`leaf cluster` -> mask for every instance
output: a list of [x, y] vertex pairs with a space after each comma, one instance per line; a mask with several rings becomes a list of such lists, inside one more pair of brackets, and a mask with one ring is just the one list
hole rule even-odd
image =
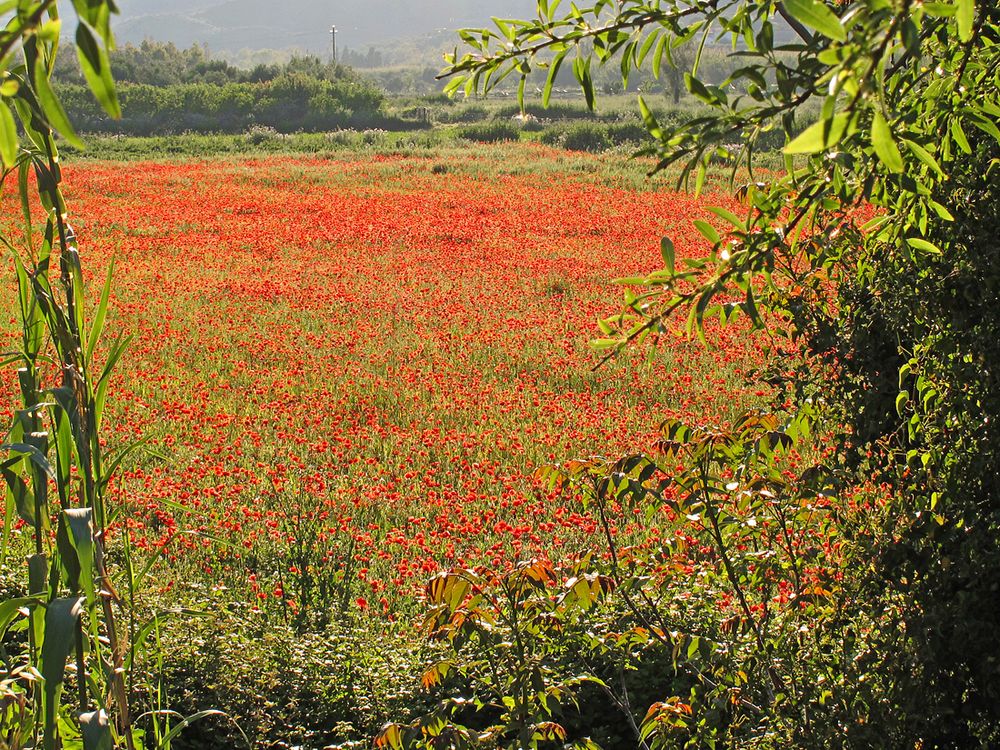
[[[630, 1], [559, 8], [559, 3], [538, 2], [536, 18], [460, 33], [467, 51], [449, 56], [450, 91], [485, 92], [510, 75], [525, 78], [533, 68], [570, 64], [589, 104], [595, 101], [592, 67], [616, 62], [624, 81], [636, 67], [671, 69], [688, 48], [684, 84], [710, 111], [682, 123], [665, 127], [640, 98], [639, 105], [658, 170], [676, 169], [681, 183], [701, 192], [710, 165], [721, 158], [733, 165], [730, 184], [743, 210], [711, 209], [715, 219], [694, 224], [712, 248], [703, 258], [662, 240], [662, 268], [627, 279], [623, 310], [601, 321], [597, 349], [611, 356], [635, 343], [660, 341], [673, 317], [686, 315], [688, 332], [708, 342], [707, 320], [743, 318], [770, 340], [774, 360], [764, 368], [787, 411], [778, 421], [797, 427], [767, 447], [810, 451], [814, 434], [829, 442], [819, 459], [790, 481], [774, 456], [761, 451], [749, 475], [745, 424], [722, 429], [668, 425], [658, 449], [678, 466], [647, 456], [568, 464], [549, 478], [592, 482], [595, 497], [665, 499], [674, 513], [705, 528], [707, 543], [760, 654], [784, 654], [756, 670], [758, 725], [739, 742], [787, 741], [821, 747], [827, 741], [937, 747], [994, 743], [998, 716], [990, 703], [969, 697], [998, 694], [997, 671], [974, 663], [997, 624], [995, 593], [979, 581], [995, 581], [1000, 564], [988, 541], [998, 532], [995, 444], [999, 385], [991, 366], [997, 339], [995, 238], [1000, 131], [1000, 11], [991, 3], [972, 0], [920, 3], [909, 0]], [[784, 543], [759, 529], [729, 540], [730, 528], [747, 528], [738, 497], [749, 490], [751, 497], [843, 497], [829, 527], [839, 538], [841, 593], [806, 628], [810, 638], [773, 641], [766, 635], [771, 617], [751, 614], [770, 607], [769, 576], [755, 577], [744, 549], [780, 556]], [[707, 44], [728, 42], [738, 67], [718, 86], [699, 78], [700, 57]], [[756, 169], [756, 150], [776, 134], [783, 141], [784, 171], [776, 174]], [[677, 718], [682, 712], [661, 701], [651, 715]], [[785, 28], [796, 34], [791, 42], [777, 42]]]

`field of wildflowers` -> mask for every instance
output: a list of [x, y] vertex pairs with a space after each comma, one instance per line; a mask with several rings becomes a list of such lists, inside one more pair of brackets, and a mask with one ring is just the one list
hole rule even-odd
[[[273, 705], [250, 717], [227, 696], [185, 684], [229, 652], [221, 682], [245, 688], [249, 705], [286, 678], [256, 678], [266, 659], [243, 650], [252, 633], [287, 633], [328, 666], [358, 633], [384, 633], [417, 645], [425, 582], [441, 569], [509, 570], [522, 560], [571, 560], [586, 552], [609, 559], [598, 517], [572, 490], [554, 488], [539, 478], [538, 469], [578, 457], [613, 456], [653, 446], [664, 418], [708, 425], [733, 418], [769, 395], [745, 376], [761, 363], [761, 345], [738, 323], [716, 330], [710, 348], [684, 335], [683, 322], [663, 335], [653, 363], [625, 356], [596, 369], [596, 321], [620, 307], [622, 289], [611, 281], [662, 264], [656, 233], [673, 235], [679, 260], [703, 254], [705, 241], [689, 223], [709, 205], [730, 205], [720, 193], [696, 198], [642, 177], [643, 165], [531, 145], [461, 147], [393, 154], [360, 150], [324, 156], [134, 162], [75, 162], [66, 167], [67, 193], [88, 279], [95, 287], [114, 264], [104, 349], [119, 336], [132, 339], [110, 385], [105, 429], [109, 452], [142, 439], [109, 488], [110, 542], [129, 557], [113, 560], [145, 578], [134, 614], [174, 611], [188, 656], [168, 693], [189, 695], [192, 709], [223, 707], [256, 737], [289, 736], [300, 716], [279, 720]], [[658, 515], [616, 505], [606, 509], [614, 538], [637, 558], [686, 535], [666, 507]], [[344, 737], [364, 736], [393, 713], [375, 698], [339, 711], [355, 722]], [[199, 614], [220, 615], [214, 635], [185, 640], [184, 621]], [[342, 673], [320, 666], [313, 676], [288, 678], [321, 697], [323, 682], [343, 683]], [[357, 674], [374, 687], [380, 666], [351, 665], [347, 677]], [[391, 674], [393, 684], [416, 682], [417, 674]], [[253, 675], [240, 678], [240, 656]]]
[[[311, 156], [276, 132], [113, 145], [88, 164], [74, 160], [84, 146], [53, 88], [62, 29], [58, 0], [18, 0], [2, 33], [1, 181], [9, 186], [0, 235], [13, 267], [5, 347], [5, 506], [0, 573], [0, 746], [15, 748], [200, 748], [432, 750], [473, 747], [671, 750], [678, 747], [997, 746], [996, 616], [996, 379], [990, 369], [997, 322], [985, 290], [995, 287], [996, 46], [997, 24], [987, 3], [849, 9], [823, 0], [666, 9], [640, 0], [566, 11], [539, 1], [537, 22], [493, 19], [497, 29], [459, 32], [469, 51], [446, 56], [446, 92], [483, 94], [516, 72], [521, 100], [538, 53], [551, 53], [543, 103], [568, 52], [589, 109], [597, 93], [590, 63], [619, 58], [623, 89], [633, 68], [671, 66], [676, 101], [683, 67], [672, 52], [701, 37], [684, 84], [706, 113], [665, 129], [640, 97], [638, 103], [656, 162], [624, 164], [623, 143], [646, 136], [635, 124], [552, 133], [502, 123], [390, 140], [378, 132], [323, 134]], [[75, 1], [77, 59], [89, 89], [111, 119], [122, 114], [110, 66], [112, 0]], [[715, 20], [747, 63], [718, 86], [696, 77]], [[643, 167], [693, 176], [699, 201], [640, 178]], [[754, 161], [754, 151], [783, 146], [783, 169]], [[775, 12], [802, 42], [775, 47]], [[636, 345], [651, 345], [646, 365], [609, 355]], [[728, 189], [715, 192], [714, 169], [736, 161]], [[99, 156], [152, 154], [123, 167]]]
[[[648, 443], [660, 420], [672, 416], [708, 421], [737, 411], [761, 393], [741, 387], [741, 374], [755, 364], [755, 347], [736, 326], [722, 330], [711, 350], [677, 335], [651, 369], [624, 360], [593, 371], [597, 358], [587, 349], [597, 318], [615, 311], [621, 292], [608, 280], [657, 264], [656, 230], [674, 232], [681, 254], [703, 252], [701, 237], [687, 227], [700, 202], [656, 184], [639, 191], [604, 175], [598, 157], [575, 157], [534, 146], [459, 151], [434, 155], [132, 164], [83, 164], [69, 168], [70, 200], [89, 254], [84, 267], [98, 277], [113, 260], [116, 280], [108, 326], [135, 339], [112, 387], [115, 440], [148, 439], [147, 452], [123, 473], [114, 491], [121, 508], [119, 534], [127, 526], [137, 548], [161, 552], [167, 587], [206, 583], [227, 588], [266, 614], [322, 623], [348, 607], [392, 617], [404, 610], [426, 577], [443, 566], [493, 564], [593, 548], [595, 523], [571, 500], [545, 492], [532, 477], [538, 467], [576, 455], [610, 454]], [[618, 517], [622, 532], [638, 542], [658, 533], [645, 520]], [[501, 162], [509, 174], [490, 175]]]

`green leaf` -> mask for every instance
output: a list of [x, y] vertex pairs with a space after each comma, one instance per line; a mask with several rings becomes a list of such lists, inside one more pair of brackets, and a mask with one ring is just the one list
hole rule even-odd
[[937, 161], [928, 151], [918, 144], [908, 139], [903, 139], [903, 141], [910, 151], [922, 162], [936, 173], [939, 177], [944, 178], [944, 173]]
[[850, 122], [850, 115], [846, 113], [840, 113], [828, 119], [821, 120], [809, 127], [784, 147], [784, 154], [813, 154], [827, 150], [838, 144], [847, 133]]
[[933, 401], [938, 396], [938, 391], [933, 388], [929, 388], [921, 394], [922, 396], [922, 407], [925, 412], [929, 409]]
[[602, 350], [616, 347], [621, 343], [619, 339], [611, 338], [599, 338], [591, 341], [590, 342], [591, 347], [597, 350]]
[[738, 229], [746, 229], [744, 222], [732, 212], [721, 207], [709, 207], [707, 210], [731, 224]]
[[784, 7], [796, 20], [830, 38], [841, 42], [846, 41], [846, 32], [840, 20], [827, 5], [819, 0], [784, 0]]
[[110, 376], [118, 362], [132, 340], [132, 334], [124, 337], [120, 337], [111, 345], [106, 356], [104, 367], [100, 376], [98, 382], [104, 381]]
[[542, 106], [548, 108], [552, 90], [557, 74], [566, 55], [567, 51], [563, 50], [554, 57], [550, 63], [548, 75], [543, 88], [542, 97]]
[[1000, 118], [1000, 104], [988, 98], [984, 98], [979, 101], [978, 104], [982, 111], [994, 118]]
[[685, 85], [688, 91], [697, 98], [708, 104], [714, 104], [717, 100], [700, 80], [691, 74], [686, 72], [684, 75]]
[[114, 264], [113, 260], [109, 265], [105, 282], [88, 339], [86, 353], [86, 357], [88, 361], [92, 359], [94, 351], [103, 331], [109, 300]]
[[456, 91], [466, 82], [466, 76], [456, 75], [444, 86], [443, 93], [448, 96], [453, 96]]
[[56, 599], [47, 605], [44, 620], [44, 638], [41, 649], [39, 671], [44, 679], [43, 708], [45, 747], [55, 747], [57, 731], [59, 700], [63, 684], [67, 659], [76, 642], [76, 631], [83, 606], [83, 597], [70, 597]]
[[49, 390], [56, 403], [52, 409], [53, 419], [56, 425], [56, 455], [59, 471], [60, 483], [69, 481], [69, 468], [76, 456], [75, 445], [72, 438], [77, 433], [79, 426], [79, 420], [77, 403], [73, 389], [67, 386], [62, 386]]
[[951, 135], [962, 151], [966, 154], [971, 154], [972, 150], [959, 119], [953, 119], [950, 128]]
[[889, 170], [894, 173], [899, 173], [903, 171], [904, 166], [901, 154], [894, 140], [888, 123], [880, 112], [876, 111], [873, 117], [871, 136], [872, 145], [878, 157]]
[[951, 222], [955, 220], [954, 217], [946, 207], [936, 201], [930, 200], [929, 205], [939, 217], [945, 221]]
[[50, 127], [59, 133], [70, 143], [80, 149], [84, 147], [82, 142], [73, 129], [63, 108], [51, 87], [44, 62], [39, 58], [35, 64], [33, 81], [36, 94], [44, 115]]
[[696, 173], [696, 178], [694, 192], [695, 197], [700, 196], [707, 176], [707, 170], [704, 161], [699, 161]]
[[[6, 485], [6, 507], [15, 509], [21, 519], [33, 527], [37, 526], [39, 520], [36, 513], [34, 495], [28, 487], [22, 477], [15, 472], [7, 468], [2, 468], [2, 475]], [[43, 513], [42, 522], [46, 520]]]
[[0, 160], [6, 169], [13, 167], [16, 162], [19, 148], [16, 123], [9, 107], [4, 104], [0, 103]]
[[702, 220], [694, 220], [694, 225], [701, 235], [714, 245], [718, 244], [721, 238], [717, 231], [708, 223]]
[[956, 15], [957, 11], [956, 7], [943, 2], [928, 2], [923, 4], [923, 9], [927, 14], [938, 17], [952, 17]]
[[589, 57], [582, 56], [575, 58], [573, 67], [574, 75], [579, 83], [584, 94], [588, 110], [594, 110], [595, 95], [594, 86], [591, 71], [591, 62]]
[[959, 37], [962, 42], [968, 42], [972, 37], [975, 12], [975, 0], [956, 0], [957, 9], [956, 16], [956, 22], [958, 27]]
[[665, 34], [660, 38], [653, 55], [651, 66], [654, 78], [659, 80], [662, 61], [667, 49], [668, 36]]
[[106, 712], [102, 709], [81, 714], [79, 718], [84, 750], [112, 750], [113, 744], [110, 726]]
[[18, 167], [18, 192], [20, 200], [22, 216], [22, 224], [25, 245], [33, 257], [35, 250], [35, 242], [32, 219], [31, 195], [29, 185], [29, 160], [23, 160]]
[[513, 41], [514, 39], [515, 32], [510, 22], [493, 16], [492, 20], [503, 35], [508, 41]]
[[655, 116], [647, 105], [641, 94], [638, 98], [638, 104], [644, 125], [652, 137], [658, 140], [663, 140], [663, 132], [659, 125]]
[[41, 599], [37, 596], [7, 599], [0, 603], [0, 636], [4, 635], [7, 630], [19, 615], [22, 608], [40, 604]]
[[687, 660], [691, 660], [699, 651], [701, 642], [699, 638], [695, 636], [692, 636], [688, 644], [686, 651]]
[[641, 67], [649, 52], [657, 41], [661, 33], [658, 29], [653, 29], [646, 37], [638, 51], [635, 57], [635, 64]]
[[47, 588], [48, 564], [47, 555], [44, 553], [36, 553], [28, 557], [28, 567], [29, 593], [33, 596], [39, 596], [45, 592]]
[[[35, 38], [48, 44], [52, 44], [58, 40], [60, 36], [61, 24], [61, 20], [57, 18], [52, 18], [41, 23], [35, 30]], [[50, 68], [51, 66], [51, 56], [50, 58]]]
[[46, 456], [35, 446], [26, 442], [20, 443], [0, 444], [0, 450], [6, 450], [22, 454], [30, 459], [31, 462], [45, 473], [48, 478], [54, 481], [56, 477]]
[[703, 33], [695, 54], [690, 73], [693, 76], [697, 76], [699, 70], [704, 49], [714, 21], [709, 21], [705, 26]]
[[898, 374], [898, 386], [900, 391], [902, 392], [905, 381], [910, 377], [912, 370], [912, 365], [908, 362], [900, 367]]
[[942, 251], [934, 244], [921, 238], [907, 238], [907, 244], [915, 249], [928, 253], [936, 255], [940, 255]]
[[99, 480], [102, 487], [106, 486], [114, 476], [116, 471], [122, 464], [126, 460], [138, 450], [146, 445], [151, 438], [147, 435], [121, 448], [104, 465], [104, 470], [102, 475]]
[[112, 117], [118, 119], [122, 116], [111, 71], [110, 63], [106, 50], [97, 40], [89, 25], [81, 21], [78, 25], [76, 33], [76, 43], [77, 53], [81, 68], [91, 90], [106, 112]]
[[[185, 717], [168, 732], [161, 740], [156, 750], [164, 750], [171, 746], [171, 741], [185, 729], [192, 724], [206, 717], [213, 716], [228, 716], [223, 712], [216, 709], [207, 709]], [[243, 737], [247, 742], [249, 748], [249, 741], [244, 734]], [[237, 724], [237, 729], [242, 733]]]
[[990, 135], [1000, 143], [1000, 130], [993, 121], [977, 113], [973, 113], [969, 115], [972, 123], [982, 131]]
[[667, 237], [663, 237], [660, 244], [661, 250], [661, 255], [664, 260], [665, 268], [673, 275], [675, 271], [675, 250], [673, 242]]
[[93, 527], [92, 521], [93, 509], [88, 507], [66, 509], [64, 513], [66, 517], [69, 534], [69, 541], [76, 552], [80, 567], [80, 580], [89, 602], [93, 602], [97, 599], [94, 584], [94, 565], [95, 553]]

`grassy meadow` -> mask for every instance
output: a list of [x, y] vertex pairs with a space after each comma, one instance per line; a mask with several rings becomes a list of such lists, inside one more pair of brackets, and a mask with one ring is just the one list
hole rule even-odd
[[[7, 254], [7, 292], [0, 305], [3, 516], [0, 553], [0, 750], [616, 750], [1000, 747], [999, 623], [1000, 378], [996, 372], [1000, 134], [1000, 25], [990, 3], [744, 3], [603, 3], [580, 8], [539, 1], [530, 21], [492, 19], [495, 30], [459, 30], [444, 70], [398, 67], [407, 49], [338, 56], [336, 26], [330, 58], [290, 52], [245, 69], [173, 43], [114, 44], [111, 0], [74, 1], [71, 41], [60, 0], [18, 0], [1, 35], [0, 238]], [[189, 12], [199, 27], [213, 17], [248, 20], [233, 1]]]
[[[623, 291], [610, 280], [660, 266], [659, 236], [670, 233], [681, 257], [702, 253], [705, 243], [689, 221], [730, 200], [719, 193], [696, 198], [675, 191], [667, 178], [645, 179], [646, 164], [525, 143], [488, 146], [460, 142], [424, 148], [341, 149], [336, 153], [119, 161], [69, 159], [67, 196], [91, 287], [115, 264], [108, 329], [133, 338], [111, 386], [105, 430], [110, 449], [141, 437], [148, 441], [123, 469], [112, 491], [113, 527], [135, 567], [148, 566], [135, 613], [171, 612], [160, 633], [165, 651], [131, 687], [175, 708], [222, 708], [231, 719], [208, 719], [185, 734], [192, 745], [236, 741], [235, 721], [258, 747], [366, 742], [384, 721], [420, 707], [419, 666], [429, 647], [419, 633], [422, 585], [442, 567], [507, 567], [524, 558], [568, 559], [585, 551], [607, 554], [595, 517], [572, 493], [547, 490], [534, 476], [539, 467], [572, 458], [649, 447], [661, 420], [673, 416], [709, 423], [735, 415], [767, 395], [744, 377], [760, 360], [760, 346], [737, 325], [721, 329], [707, 348], [676, 330], [661, 337], [661, 353], [648, 366], [638, 354], [595, 368], [595, 320], [617, 311]], [[618, 508], [612, 520], [621, 544], [652, 549], [674, 532], [668, 521]]]

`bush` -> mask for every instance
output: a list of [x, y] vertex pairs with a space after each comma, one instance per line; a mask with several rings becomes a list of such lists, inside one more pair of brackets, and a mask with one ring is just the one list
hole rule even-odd
[[616, 146], [627, 146], [636, 147], [649, 141], [650, 137], [644, 125], [637, 120], [627, 120], [609, 123], [593, 122], [554, 125], [544, 128], [539, 140], [544, 144], [576, 151], [584, 151], [594, 153], [604, 151]]
[[645, 126], [639, 120], [627, 120], [622, 122], [614, 123], [608, 126], [607, 133], [609, 140], [615, 145], [636, 145], [644, 143], [650, 140], [651, 136]]
[[489, 113], [487, 109], [480, 105], [466, 104], [447, 109], [436, 111], [436, 119], [442, 123], [470, 123], [481, 122], [489, 118]]
[[164, 684], [172, 686], [168, 699], [170, 707], [186, 714], [209, 708], [223, 710], [229, 718], [213, 717], [190, 726], [175, 743], [175, 747], [189, 750], [243, 746], [240, 731], [246, 733], [254, 747], [298, 746], [312, 748], [344, 743], [367, 742], [391, 716], [408, 715], [429, 709], [433, 694], [422, 693], [412, 676], [428, 653], [410, 639], [393, 632], [382, 632], [384, 623], [336, 623], [320, 633], [299, 633], [280, 624], [249, 621], [214, 603], [214, 618], [191, 623], [164, 634]]
[[520, 129], [512, 123], [504, 121], [490, 121], [492, 122], [479, 123], [463, 127], [458, 131], [461, 138], [482, 143], [491, 143], [520, 140]]
[[119, 91], [123, 112], [122, 120], [115, 121], [100, 114], [86, 87], [69, 85], [64, 86], [63, 103], [70, 116], [84, 132], [148, 135], [178, 134], [186, 131], [240, 133], [255, 125], [265, 126], [282, 133], [305, 131], [316, 132], [341, 128], [384, 124], [381, 108], [385, 97], [369, 84], [347, 79], [330, 80], [312, 77], [302, 72], [283, 74], [262, 82], [228, 83], [221, 85], [205, 83], [156, 86], [145, 84], [122, 84]]
[[593, 152], [599, 152], [607, 149], [613, 144], [608, 135], [608, 130], [607, 126], [595, 123], [580, 123], [570, 126], [565, 130], [562, 140], [562, 145], [569, 150]]
[[540, 141], [544, 144], [576, 151], [583, 151], [595, 153], [606, 150], [615, 144], [609, 136], [608, 126], [598, 123], [576, 123], [578, 124], [552, 126], [545, 129], [540, 136]]
[[281, 136], [275, 129], [267, 126], [258, 126], [256, 125], [249, 128], [244, 135], [245, 140], [252, 145], [260, 145], [280, 138]]
[[[713, 84], [692, 61], [684, 81], [704, 112], [674, 125], [659, 117], [657, 170], [676, 164], [699, 190], [718, 151], [742, 141], [753, 180], [737, 189], [729, 208], [711, 208], [718, 220], [694, 222], [712, 252], [677, 264], [671, 238], [661, 240], [662, 266], [627, 281], [626, 308], [600, 322], [599, 348], [610, 353], [662, 334], [666, 317], [685, 313], [689, 332], [707, 337], [707, 321], [741, 319], [771, 335], [774, 347], [759, 376], [779, 390], [770, 410], [748, 415], [730, 427], [664, 421], [655, 450], [612, 460], [591, 458], [544, 469], [553, 485], [589, 493], [601, 512], [612, 558], [610, 572], [645, 638], [657, 631], [672, 645], [674, 668], [685, 664], [701, 677], [687, 693], [665, 690], [643, 719], [642, 740], [650, 747], [1000, 747], [1000, 662], [995, 643], [1000, 624], [1000, 404], [997, 228], [1000, 224], [1000, 77], [1000, 9], [983, 0], [958, 0], [953, 4], [804, 2], [706, 4], [623, 0], [609, 18], [597, 8], [560, 15], [540, 1], [537, 20], [510, 23], [510, 35], [467, 32], [475, 49], [449, 57], [451, 73], [483, 90], [510, 74], [524, 76], [540, 51], [574, 56], [574, 70], [589, 99], [595, 95], [589, 65], [620, 49], [624, 74], [641, 59], [647, 65], [674, 64], [717, 21], [740, 50], [742, 92]], [[602, 504], [646, 506], [652, 519], [668, 507], [663, 555], [620, 564]], [[507, 709], [499, 731], [543, 738], [556, 732], [522, 692], [502, 698]], [[780, 144], [796, 169], [763, 174], [751, 154]], [[432, 617], [446, 610], [463, 620], [476, 600], [430, 598]], [[686, 565], [683, 577], [656, 577], [674, 554]], [[579, 146], [596, 148], [603, 133], [593, 128], [577, 136]], [[796, 44], [774, 46], [779, 22]], [[598, 578], [578, 575], [570, 580], [586, 592]], [[546, 645], [562, 642], [564, 629], [555, 627]], [[617, 629], [595, 639], [606, 644], [624, 633]]]

